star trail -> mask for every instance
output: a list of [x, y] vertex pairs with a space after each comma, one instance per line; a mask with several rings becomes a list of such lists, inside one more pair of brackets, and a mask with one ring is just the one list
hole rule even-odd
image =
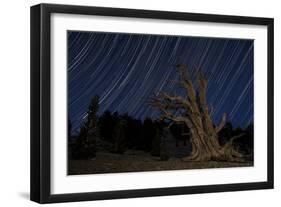
[[80, 126], [87, 115], [86, 111], [92, 97], [98, 94], [100, 102], [99, 115], [108, 110], [122, 114], [126, 113], [138, 119], [157, 118], [159, 112], [147, 104], [148, 99], [154, 92], [161, 91], [180, 94], [183, 92], [171, 80], [175, 80], [178, 76], [175, 66], [179, 61], [187, 65], [191, 73], [199, 67], [208, 78], [207, 101], [213, 109], [213, 118], [215, 123], [219, 122], [223, 113], [227, 113], [227, 119], [236, 127], [244, 127], [253, 122], [253, 66], [253, 54], [254, 40], [215, 38], [137, 34], [68, 31], [67, 36], [68, 46], [67, 50], [68, 58], [67, 72], [68, 76], [68, 116], [73, 126], [73, 132], [77, 132]]

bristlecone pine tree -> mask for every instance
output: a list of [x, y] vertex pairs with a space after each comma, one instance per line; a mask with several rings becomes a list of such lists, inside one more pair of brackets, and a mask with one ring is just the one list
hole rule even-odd
[[226, 120], [226, 114], [223, 114], [222, 119], [219, 125], [215, 126], [212, 120], [211, 113], [207, 104], [206, 98], [207, 80], [201, 72], [198, 72], [197, 77], [198, 86], [196, 90], [189, 73], [186, 65], [182, 64], [178, 64], [176, 67], [179, 74], [179, 80], [174, 80], [175, 84], [184, 89], [185, 93], [184, 97], [164, 92], [159, 92], [150, 98], [149, 103], [152, 107], [155, 107], [161, 111], [160, 120], [169, 120], [173, 122], [181, 122], [187, 125], [190, 130], [190, 139], [192, 146], [191, 154], [181, 160], [186, 161], [218, 161], [241, 162], [245, 161], [244, 155], [236, 150], [233, 144], [234, 140], [243, 135], [243, 134], [232, 137], [225, 145], [220, 145], [218, 138], [218, 132], [224, 127]]

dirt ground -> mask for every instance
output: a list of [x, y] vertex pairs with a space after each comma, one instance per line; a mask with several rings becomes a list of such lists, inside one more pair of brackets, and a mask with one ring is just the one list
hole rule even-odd
[[253, 166], [253, 162], [240, 163], [220, 162], [211, 161], [209, 162], [184, 162], [179, 158], [173, 158], [173, 157], [166, 161], [161, 161], [159, 157], [154, 157], [147, 153], [136, 151], [131, 152], [127, 152], [126, 154], [116, 154], [105, 152], [99, 152], [95, 158], [90, 160], [69, 160], [68, 168], [69, 170], [69, 175], [89, 174], [104, 173], [110, 173], [131, 172], [150, 171], [169, 170], [192, 169], [215, 168], [240, 167], [246, 167]]

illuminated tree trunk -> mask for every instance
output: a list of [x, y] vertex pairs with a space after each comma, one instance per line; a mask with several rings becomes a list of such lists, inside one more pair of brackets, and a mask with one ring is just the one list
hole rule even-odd
[[196, 91], [189, 74], [186, 65], [181, 64], [176, 66], [180, 75], [179, 80], [173, 81], [185, 90], [185, 96], [179, 96], [162, 92], [154, 95], [150, 100], [149, 104], [162, 112], [160, 119], [162, 120], [166, 119], [175, 122], [183, 122], [190, 129], [190, 133], [192, 148], [192, 150], [189, 156], [183, 158], [184, 161], [208, 161], [212, 160], [221, 161], [230, 161], [239, 162], [244, 161], [243, 155], [234, 149], [233, 142], [236, 138], [241, 137], [243, 134], [231, 138], [225, 145], [221, 146], [218, 139], [218, 132], [224, 127], [226, 120], [226, 114], [223, 114], [222, 119], [219, 125], [215, 126], [212, 120], [211, 113], [209, 110], [206, 99], [207, 80], [202, 73], [198, 73], [197, 82], [198, 80], [198, 90]]

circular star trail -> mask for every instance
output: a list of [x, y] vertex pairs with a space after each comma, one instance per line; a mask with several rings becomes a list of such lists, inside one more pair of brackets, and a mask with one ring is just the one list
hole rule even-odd
[[216, 124], [220, 119], [223, 113], [227, 113], [228, 120], [235, 126], [245, 127], [253, 121], [253, 50], [254, 44], [253, 40], [239, 39], [214, 38], [139, 34], [108, 33], [94, 32], [68, 31], [68, 63], [67, 67], [68, 77], [68, 116], [72, 123], [74, 133], [78, 130], [86, 116], [86, 112], [92, 96], [99, 95], [99, 115], [107, 110], [121, 114], [127, 114], [138, 119], [155, 118], [159, 115], [157, 110], [147, 104], [148, 99], [154, 92], [163, 91], [180, 94], [184, 93], [171, 81], [178, 78], [175, 66], [178, 62], [188, 65], [190, 73], [199, 67], [208, 78], [207, 101], [213, 109], [213, 118]]

